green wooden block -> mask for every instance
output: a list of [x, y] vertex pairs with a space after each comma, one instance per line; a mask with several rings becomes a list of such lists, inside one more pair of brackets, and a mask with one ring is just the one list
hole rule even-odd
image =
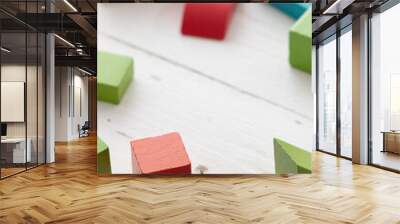
[[98, 137], [97, 138], [97, 173], [100, 174], [111, 174], [111, 167], [110, 160], [109, 149], [107, 145]]
[[311, 21], [312, 15], [310, 8], [301, 16], [291, 28], [289, 34], [289, 61], [292, 66], [307, 73], [311, 74], [312, 52], [312, 19]]
[[118, 104], [133, 78], [133, 59], [129, 57], [106, 52], [98, 52], [97, 57], [97, 67], [98, 71], [97, 80], [97, 99], [101, 101], [110, 102], [108, 103]]
[[290, 174], [311, 173], [311, 153], [303, 149], [299, 148], [284, 141], [276, 138], [274, 138], [274, 146], [275, 166], [275, 170], [276, 174]]

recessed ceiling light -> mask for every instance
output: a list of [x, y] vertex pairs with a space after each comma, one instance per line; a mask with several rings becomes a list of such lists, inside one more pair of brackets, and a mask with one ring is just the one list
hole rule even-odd
[[73, 11], [78, 12], [78, 11], [68, 0], [64, 0], [65, 4], [67, 4]]
[[78, 71], [79, 70], [84, 73], [90, 76], [91, 76], [93, 75], [89, 72], [78, 67]]
[[75, 45], [74, 45], [70, 42], [60, 36], [56, 34], [53, 35], [65, 43], [73, 48], [75, 48]]
[[1, 47], [1, 51], [3, 51], [7, 53], [10, 53], [12, 51], [4, 47]]
[[354, 2], [356, 0], [337, 0], [327, 8], [322, 14], [326, 15], [327, 14], [342, 14], [344, 9]]

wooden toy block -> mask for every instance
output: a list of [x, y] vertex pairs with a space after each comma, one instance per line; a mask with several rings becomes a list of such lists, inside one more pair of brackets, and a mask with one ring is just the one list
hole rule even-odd
[[289, 61], [292, 66], [307, 73], [311, 74], [312, 54], [312, 32], [311, 9], [304, 13], [302, 17], [298, 19], [296, 23], [292, 26], [289, 32]]
[[111, 174], [111, 169], [110, 160], [109, 149], [107, 145], [98, 137], [97, 138], [97, 173], [100, 174]]
[[274, 138], [274, 148], [275, 166], [275, 170], [276, 174], [292, 174], [311, 173], [311, 153], [303, 149], [299, 148], [284, 141], [276, 138]]
[[300, 18], [311, 6], [311, 4], [309, 3], [270, 3], [271, 5], [272, 6], [284, 13], [292, 18], [296, 20]]
[[175, 132], [168, 134], [131, 141], [133, 166], [135, 167], [139, 167], [140, 173], [147, 174], [191, 174], [191, 163], [179, 134]]
[[97, 66], [98, 70], [97, 81], [97, 99], [101, 101], [110, 102], [108, 103], [118, 104], [133, 78], [133, 59], [129, 57], [111, 53], [99, 51], [97, 55]]
[[235, 8], [235, 3], [188, 3], [185, 5], [183, 19], [181, 30], [182, 34], [187, 35], [202, 37], [220, 40], [224, 39]]

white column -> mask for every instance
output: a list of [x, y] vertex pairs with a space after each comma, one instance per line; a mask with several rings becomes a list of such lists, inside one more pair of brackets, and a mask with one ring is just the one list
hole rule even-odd
[[[316, 57], [316, 52], [317, 50], [315, 45], [313, 45], [312, 48], [312, 81], [311, 90], [313, 94], [313, 107], [314, 105], [313, 112], [313, 136], [313, 142], [316, 143], [317, 139], [317, 134], [316, 136], [317, 130], [316, 131], [317, 122], [316, 118], [317, 116], [317, 110], [316, 106], [317, 98], [317, 91], [318, 91], [316, 87], [317, 87], [316, 70], [316, 62], [317, 64]], [[316, 145], [315, 143], [312, 149], [313, 149], [314, 152], [316, 149]]]
[[46, 135], [46, 163], [51, 163], [55, 161], [55, 147], [54, 143], [55, 125], [55, 57], [54, 50], [55, 46], [54, 39], [54, 34], [47, 34], [46, 39], [46, 50], [47, 48], [46, 55], [47, 64], [46, 71], [46, 103]]
[[352, 29], [352, 65], [353, 74], [352, 81], [352, 93], [353, 97], [352, 102], [352, 159], [354, 163], [363, 164], [367, 164], [368, 160], [368, 65], [367, 61], [368, 57], [368, 15], [363, 15], [353, 20]]

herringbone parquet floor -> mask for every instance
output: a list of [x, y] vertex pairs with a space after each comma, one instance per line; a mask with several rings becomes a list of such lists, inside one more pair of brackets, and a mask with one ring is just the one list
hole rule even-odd
[[138, 223], [375, 223], [400, 223], [400, 175], [371, 167], [354, 165], [348, 161], [320, 153], [314, 153], [313, 175], [298, 175], [287, 177], [263, 176], [207, 176], [177, 177], [130, 177], [126, 176], [98, 177], [96, 173], [95, 137], [91, 137], [68, 144], [57, 144], [57, 163], [40, 167], [7, 179], [0, 181], [0, 223]]

